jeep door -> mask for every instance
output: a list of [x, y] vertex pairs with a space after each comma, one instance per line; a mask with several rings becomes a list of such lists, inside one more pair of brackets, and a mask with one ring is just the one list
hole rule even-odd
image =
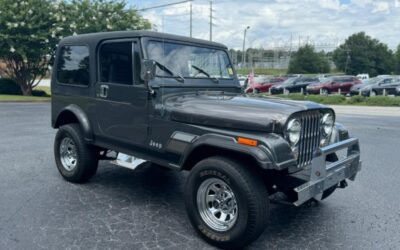
[[105, 142], [110, 144], [124, 142], [130, 145], [144, 143], [147, 138], [148, 112], [148, 92], [140, 78], [140, 44], [138, 39], [125, 39], [123, 40], [115, 40], [103, 42], [99, 47], [97, 51], [98, 71], [98, 80], [96, 86], [96, 113], [98, 134]]

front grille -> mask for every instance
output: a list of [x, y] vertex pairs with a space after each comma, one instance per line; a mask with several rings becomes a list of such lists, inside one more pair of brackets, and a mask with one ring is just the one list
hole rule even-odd
[[315, 149], [319, 146], [320, 140], [320, 112], [306, 112], [301, 114], [299, 118], [301, 123], [302, 129], [299, 143], [298, 168], [306, 166], [310, 164], [313, 157], [313, 153]]

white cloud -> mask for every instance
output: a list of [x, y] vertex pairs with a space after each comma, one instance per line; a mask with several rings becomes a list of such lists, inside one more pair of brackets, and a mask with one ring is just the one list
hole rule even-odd
[[[230, 1], [222, 0], [214, 0], [215, 27], [213, 27], [213, 40], [224, 43], [229, 47], [241, 48], [243, 40], [243, 31], [246, 26], [250, 26], [246, 42], [248, 46], [257, 47], [272, 47], [289, 43], [292, 36], [293, 45], [306, 41], [324, 43], [336, 43], [343, 40], [348, 36], [356, 32], [364, 31], [368, 34], [388, 44], [394, 49], [400, 42], [400, 34], [395, 31], [400, 29], [400, 8], [395, 8], [395, 1], [391, 0], [384, 1], [368, 0], [352, 0], [341, 5], [342, 0], [246, 0], [234, 0]], [[144, 12], [145, 17], [149, 19], [152, 23], [156, 24], [159, 31], [189, 36], [189, 3], [173, 7]], [[205, 0], [195, 0], [193, 4], [193, 34], [195, 38], [209, 39], [209, 3]]]
[[374, 2], [374, 8], [372, 12], [374, 13], [381, 12], [388, 13], [390, 8], [389, 5], [389, 3], [387, 2], [381, 1], [377, 1], [379, 2]]

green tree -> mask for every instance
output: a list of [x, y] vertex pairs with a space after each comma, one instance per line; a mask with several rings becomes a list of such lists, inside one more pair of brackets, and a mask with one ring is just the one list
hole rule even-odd
[[[58, 4], [54, 4], [55, 13], [54, 16], [56, 19], [57, 30], [64, 36], [87, 33], [121, 30], [143, 30], [150, 29], [151, 27], [150, 23], [145, 19], [141, 17], [135, 9], [127, 8], [125, 1], [99, 0], [73, 0], [69, 1], [63, 1]], [[53, 36], [58, 33], [52, 33]]]
[[307, 73], [326, 73], [330, 71], [330, 66], [326, 56], [324, 52], [316, 52], [313, 46], [308, 44], [299, 48], [297, 52], [292, 55], [289, 65], [288, 73], [298, 73], [302, 74]]
[[338, 47], [333, 54], [333, 60], [337, 68], [349, 74], [354, 75], [362, 73], [367, 73], [372, 76], [375, 76], [381, 74], [391, 74], [394, 68], [394, 60], [393, 53], [386, 44], [382, 43], [378, 40], [374, 39], [362, 32], [351, 35], [351, 36], [346, 39], [345, 43]]
[[48, 72], [49, 65], [53, 62], [54, 54], [57, 43], [65, 36], [93, 32], [121, 30], [150, 29], [150, 23], [139, 15], [136, 10], [127, 8], [124, 1], [98, 0], [74, 0], [70, 1], [34, 0], [14, 1], [16, 0], [0, 0], [0, 61], [4, 62], [6, 66], [4, 73], [15, 81], [20, 87], [24, 95], [31, 95], [33, 89]]
[[400, 74], [400, 44], [399, 44], [396, 51], [395, 56], [395, 70], [396, 74]]

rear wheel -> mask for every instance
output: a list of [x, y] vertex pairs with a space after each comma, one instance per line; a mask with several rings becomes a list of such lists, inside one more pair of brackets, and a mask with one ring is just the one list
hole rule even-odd
[[60, 127], [56, 135], [54, 145], [54, 154], [57, 167], [63, 178], [70, 182], [79, 183], [85, 182], [89, 179], [96, 173], [98, 165], [98, 152], [94, 146], [89, 145], [84, 142], [82, 133], [79, 124], [68, 124]]
[[321, 92], [322, 95], [329, 95], [329, 90], [325, 89], [322, 89]]
[[267, 191], [261, 179], [245, 166], [225, 157], [212, 157], [201, 161], [192, 169], [186, 184], [185, 200], [187, 212], [191, 222], [196, 231], [208, 242], [218, 247], [232, 249], [241, 248], [255, 240], [263, 231], [267, 222], [269, 202]]

